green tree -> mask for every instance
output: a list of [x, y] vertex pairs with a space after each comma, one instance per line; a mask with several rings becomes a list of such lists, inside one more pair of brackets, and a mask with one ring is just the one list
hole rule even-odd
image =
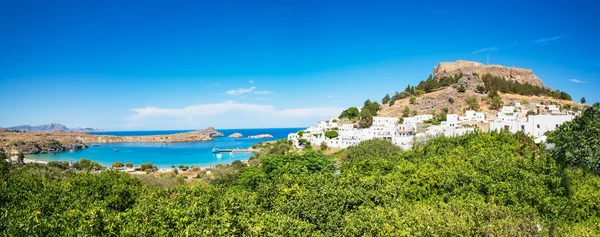
[[556, 129], [548, 134], [548, 142], [555, 144], [555, 148], [551, 150], [552, 156], [561, 164], [585, 168], [597, 174], [600, 174], [600, 123], [600, 103], [595, 103], [594, 105], [586, 109], [581, 116], [579, 116], [570, 121], [564, 123]]
[[502, 108], [503, 104], [502, 100], [497, 91], [493, 90], [490, 90], [488, 94], [488, 96], [491, 100], [490, 107], [491, 109], [498, 110], [501, 108]]
[[449, 103], [452, 104], [455, 102], [453, 98], [451, 96], [448, 100]]
[[120, 169], [120, 168], [124, 167], [124, 164], [119, 161], [117, 161], [113, 163], [112, 166], [114, 168]]
[[368, 110], [364, 109], [361, 111], [359, 124], [361, 128], [370, 128], [373, 122], [373, 116]]
[[80, 160], [72, 164], [72, 166], [74, 169], [81, 170], [101, 170], [103, 167], [99, 164], [90, 160], [83, 158], [80, 159]]
[[584, 97], [582, 97], [580, 101], [583, 105], [584, 104], [586, 103], [586, 98]]
[[463, 85], [459, 85], [457, 89], [458, 92], [462, 93], [466, 92], [466, 89]]
[[403, 113], [403, 117], [409, 117], [410, 115], [410, 110], [408, 106], [405, 106], [402, 112]]
[[359, 112], [358, 108], [354, 107], [351, 107], [343, 111], [339, 117], [340, 118], [346, 118], [350, 120], [354, 120], [359, 117]]
[[133, 163], [132, 162], [128, 162], [124, 165], [128, 168], [132, 168], [133, 167]]
[[379, 111], [380, 107], [379, 103], [375, 101], [371, 102], [371, 101], [367, 99], [364, 103], [364, 105], [362, 109], [361, 108], [361, 112], [364, 110], [370, 111], [369, 112], [372, 116], [376, 116], [378, 111]]
[[409, 100], [410, 104], [416, 104], [416, 98], [417, 97], [413, 96], [412, 97], [411, 96]]
[[391, 98], [390, 98], [389, 94], [386, 94], [382, 99], [382, 104], [386, 104], [389, 103]]
[[325, 137], [329, 138], [330, 139], [335, 138], [339, 136], [338, 132], [334, 130], [330, 130], [325, 132]]

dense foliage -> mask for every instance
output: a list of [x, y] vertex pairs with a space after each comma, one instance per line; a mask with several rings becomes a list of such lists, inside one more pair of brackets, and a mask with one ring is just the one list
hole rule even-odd
[[369, 100], [366, 100], [364, 103], [363, 107], [361, 108], [361, 112], [365, 110], [369, 112], [371, 115], [372, 116], [377, 116], [377, 110], [378, 112], [380, 108], [380, 104], [378, 102]]
[[499, 91], [505, 93], [510, 93], [524, 95], [543, 95], [552, 97], [558, 99], [567, 100], [571, 100], [571, 96], [565, 92], [562, 92], [558, 90], [553, 91], [550, 89], [545, 87], [541, 87], [529, 84], [528, 83], [522, 84], [517, 81], [507, 80], [501, 77], [494, 76], [489, 74], [485, 74], [480, 78], [484, 81], [486, 91]]
[[459, 79], [463, 77], [464, 76], [461, 73], [457, 74], [452, 77], [447, 77], [435, 78], [430, 75], [426, 80], [420, 82], [416, 89], [425, 91], [426, 92], [431, 92], [436, 90], [440, 88], [448, 87], [449, 86], [457, 83]]
[[577, 117], [570, 121], [566, 122], [550, 133], [547, 141], [554, 143], [556, 147], [552, 150], [552, 154], [561, 164], [585, 168], [600, 175], [600, 103], [595, 103], [594, 105], [584, 110], [583, 115]]
[[343, 111], [339, 117], [340, 119], [345, 118], [350, 119], [348, 120], [353, 120], [357, 119], [359, 115], [359, 111], [358, 108], [354, 107], [351, 107]]
[[291, 153], [286, 141], [261, 145], [273, 150], [253, 159], [256, 163], [225, 174], [209, 182], [163, 187], [145, 184], [137, 178], [122, 172], [110, 171], [96, 174], [63, 172], [51, 167], [35, 165], [11, 165], [5, 162], [0, 163], [0, 233], [9, 236], [259, 236], [509, 236], [555, 235], [591, 236], [600, 234], [600, 177], [579, 169], [562, 168], [527, 136], [504, 133], [475, 133], [453, 138], [436, 138], [409, 151], [403, 151], [388, 141], [371, 140], [350, 148], [335, 157], [312, 151]]

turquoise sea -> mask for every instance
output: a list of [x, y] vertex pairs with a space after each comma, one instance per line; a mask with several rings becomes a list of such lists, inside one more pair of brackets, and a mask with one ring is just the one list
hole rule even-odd
[[[304, 128], [262, 128], [260, 129], [218, 129], [216, 130], [223, 133], [225, 137], [217, 137], [213, 141], [205, 142], [167, 143], [123, 143], [101, 144], [98, 146], [92, 146], [89, 143], [89, 148], [75, 151], [51, 154], [42, 154], [28, 155], [27, 158], [49, 161], [61, 160], [62, 161], [76, 161], [82, 158], [90, 159], [103, 165], [109, 166], [117, 160], [123, 163], [132, 162], [136, 165], [150, 162], [160, 168], [169, 168], [173, 165], [188, 165], [186, 166], [197, 165], [203, 167], [208, 167], [220, 164], [229, 164], [236, 160], [246, 160], [252, 155], [249, 153], [222, 153], [221, 159], [211, 152], [213, 148], [247, 148], [260, 142], [276, 140], [286, 138], [288, 133], [296, 132]], [[192, 130], [178, 130], [164, 131], [125, 131], [92, 133], [102, 135], [127, 136], [161, 135], [185, 132]], [[256, 135], [261, 134], [271, 134], [275, 138], [267, 139], [250, 139], [246, 136]], [[236, 132], [242, 133], [244, 137], [236, 139], [226, 137], [229, 135]], [[119, 148], [119, 152], [114, 151]]]

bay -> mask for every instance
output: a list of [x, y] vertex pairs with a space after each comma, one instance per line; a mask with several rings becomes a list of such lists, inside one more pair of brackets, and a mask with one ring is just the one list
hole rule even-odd
[[[203, 167], [210, 167], [220, 164], [229, 164], [236, 160], [246, 160], [253, 154], [249, 153], [221, 153], [222, 157], [217, 157], [217, 155], [212, 153], [212, 148], [247, 148], [257, 143], [282, 139], [287, 137], [288, 134], [304, 129], [302, 128], [260, 128], [258, 129], [218, 129], [216, 130], [224, 134], [224, 137], [215, 137], [213, 141], [201, 142], [167, 143], [118, 143], [100, 144], [96, 147], [89, 144], [89, 148], [75, 151], [49, 154], [40, 154], [28, 155], [27, 158], [49, 161], [69, 161], [74, 162], [82, 158], [90, 159], [103, 165], [108, 166], [117, 161], [124, 163], [131, 162], [137, 167], [141, 164], [150, 162], [160, 168], [169, 168], [173, 165], [185, 165], [190, 166], [195, 165]], [[128, 136], [165, 135], [191, 131], [193, 130], [163, 130], [161, 131], [126, 131], [104, 132], [92, 133], [99, 135]], [[271, 134], [275, 138], [261, 139], [251, 139], [246, 137], [261, 134]], [[237, 132], [243, 134], [244, 138], [228, 138], [227, 136]], [[114, 151], [118, 148], [118, 152]]]

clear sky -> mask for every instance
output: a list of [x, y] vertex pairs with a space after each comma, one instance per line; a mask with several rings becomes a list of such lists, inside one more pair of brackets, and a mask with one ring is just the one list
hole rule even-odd
[[344, 108], [361, 105], [365, 99], [380, 100], [385, 94], [403, 90], [407, 84], [416, 84], [427, 77], [439, 61], [473, 60], [485, 63], [487, 52], [491, 63], [532, 69], [550, 87], [568, 92], [577, 102], [584, 95], [589, 103], [600, 101], [600, 13], [597, 1], [415, 1], [188, 1], [13, 1], [0, 0], [0, 127], [28, 124], [36, 125], [57, 122], [73, 127], [92, 127], [110, 130], [191, 129], [211, 126], [222, 128], [307, 126], [337, 114]]

